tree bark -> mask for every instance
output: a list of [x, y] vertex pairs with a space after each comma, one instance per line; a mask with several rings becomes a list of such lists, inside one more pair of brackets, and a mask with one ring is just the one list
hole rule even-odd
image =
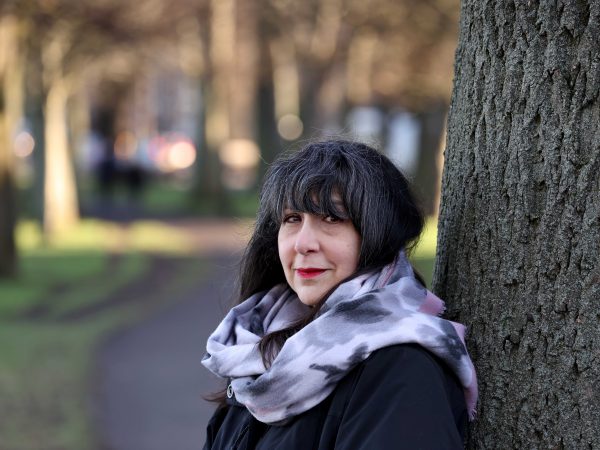
[[228, 74], [229, 82], [229, 97], [230, 139], [247, 139], [256, 142], [256, 116], [257, 110], [256, 101], [258, 86], [259, 53], [257, 24], [258, 6], [255, 1], [245, 0], [236, 0], [235, 7], [234, 57], [231, 68], [232, 72]]
[[44, 103], [43, 68], [41, 57], [40, 43], [36, 41], [35, 37], [30, 35], [28, 42], [28, 66], [25, 78], [26, 92], [26, 109], [25, 114], [28, 119], [30, 130], [35, 142], [35, 146], [33, 154], [33, 163], [35, 176], [33, 182], [33, 217], [41, 224], [43, 223], [44, 211], [44, 188], [45, 156], [44, 151], [45, 147], [44, 136]]
[[17, 124], [22, 114], [23, 102], [24, 53], [22, 42], [22, 23], [13, 15], [0, 16], [0, 277], [14, 276], [17, 269], [17, 252], [14, 234], [16, 225], [15, 180], [15, 166], [13, 152], [13, 145]]
[[444, 130], [444, 124], [446, 120], [447, 106], [441, 99], [437, 104], [432, 104], [426, 112], [419, 113], [417, 117], [421, 125], [421, 129], [419, 143], [419, 154], [415, 178], [415, 182], [420, 188], [417, 194], [423, 212], [427, 215], [434, 216], [438, 216], [439, 194], [440, 187], [439, 185], [441, 164], [439, 164], [439, 158]]
[[64, 79], [58, 79], [53, 82], [47, 94], [44, 113], [45, 119], [45, 160], [44, 219], [44, 230], [49, 236], [66, 231], [77, 223], [79, 216], [77, 194], [72, 157], [69, 150], [66, 107], [68, 98], [68, 89]]
[[204, 105], [204, 125], [202, 158], [204, 166], [200, 189], [202, 195], [216, 203], [217, 212], [224, 215], [228, 214], [229, 202], [222, 181], [223, 168], [219, 156], [220, 149], [230, 135], [231, 126], [228, 106], [229, 102], [228, 79], [232, 70], [235, 47], [235, 0], [211, 0], [211, 13], [209, 47], [209, 58], [210, 73], [205, 77], [202, 97]]
[[67, 103], [73, 78], [66, 77], [64, 73], [65, 55], [72, 38], [68, 31], [56, 30], [42, 49], [43, 72], [45, 89], [44, 110], [44, 163], [44, 231], [47, 236], [63, 233], [73, 227], [79, 221], [79, 210], [73, 160], [70, 149], [67, 115]]
[[315, 109], [312, 115], [315, 120], [313, 125], [313, 129], [318, 129], [325, 135], [335, 135], [340, 133], [343, 128], [343, 118], [345, 102], [346, 82], [345, 77], [346, 73], [344, 61], [335, 61], [331, 67], [326, 71], [316, 94], [315, 103]]
[[500, 1], [465, 0], [462, 6], [459, 43], [456, 55], [455, 82], [449, 117], [434, 289], [448, 300], [450, 316], [471, 325], [469, 345], [480, 379], [479, 417], [473, 425], [468, 447], [481, 449], [496, 448], [561, 449], [600, 448], [600, 392], [597, 387], [600, 376], [600, 334], [598, 309], [600, 297], [600, 37], [600, 0], [574, 2]]
[[[206, 150], [203, 154], [207, 168], [201, 190], [216, 201], [217, 212], [226, 215], [230, 213], [230, 199], [224, 183], [233, 178], [232, 173], [241, 168], [230, 166], [226, 155], [231, 155], [231, 149], [236, 147], [239, 152], [248, 149], [257, 150], [256, 116], [257, 112], [256, 99], [258, 87], [258, 62], [259, 54], [257, 28], [257, 5], [255, 1], [228, 0], [211, 0], [211, 11], [210, 49], [209, 53], [210, 73], [206, 78], [204, 99], [205, 103], [205, 134]], [[249, 170], [256, 170], [250, 166]]]

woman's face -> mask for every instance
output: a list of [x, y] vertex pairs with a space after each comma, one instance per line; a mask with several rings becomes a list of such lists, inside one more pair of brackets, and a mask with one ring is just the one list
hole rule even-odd
[[[288, 284], [296, 293], [302, 303], [311, 306], [315, 305], [335, 285], [355, 272], [359, 259], [361, 239], [357, 231], [349, 219], [336, 219], [329, 216], [325, 217], [303, 212], [286, 209], [278, 236], [278, 247], [279, 255]], [[334, 197], [334, 202], [339, 209], [343, 211], [343, 207], [340, 200]]]

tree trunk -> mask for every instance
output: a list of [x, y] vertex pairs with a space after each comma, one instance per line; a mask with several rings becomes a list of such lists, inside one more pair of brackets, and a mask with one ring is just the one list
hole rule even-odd
[[211, 14], [209, 48], [209, 56], [211, 72], [205, 79], [203, 90], [204, 125], [203, 142], [203, 175], [201, 179], [201, 194], [215, 203], [214, 207], [221, 214], [227, 214], [229, 207], [229, 202], [222, 181], [223, 168], [219, 158], [220, 149], [229, 136], [231, 127], [228, 111], [228, 77], [232, 70], [235, 46], [235, 0], [211, 0]]
[[226, 105], [222, 96], [222, 84], [210, 77], [204, 84], [202, 93], [204, 114], [203, 115], [204, 122], [202, 140], [203, 144], [201, 148], [200, 161], [202, 172], [200, 178], [199, 194], [204, 197], [216, 212], [226, 214], [229, 207], [228, 200], [221, 180], [222, 168], [218, 153], [229, 127], [225, 110]]
[[456, 55], [455, 83], [449, 117], [434, 289], [448, 300], [449, 316], [471, 325], [469, 344], [480, 379], [479, 418], [474, 422], [468, 448], [492, 448], [563, 449], [600, 448], [600, 392], [597, 386], [600, 375], [600, 335], [598, 310], [600, 297], [600, 46], [600, 0], [575, 2], [493, 1], [465, 0], [462, 7], [460, 39]]
[[67, 115], [67, 103], [74, 78], [66, 78], [64, 66], [66, 53], [72, 43], [72, 32], [67, 28], [58, 27], [48, 37], [41, 50], [45, 91], [44, 108], [44, 150], [45, 154], [44, 163], [44, 231], [47, 236], [63, 233], [75, 225], [79, 219], [79, 211], [73, 164], [73, 158], [70, 151]]
[[264, 177], [268, 168], [276, 158], [282, 147], [282, 143], [278, 133], [275, 120], [276, 116], [275, 99], [274, 87], [271, 80], [263, 80], [258, 89], [258, 105], [259, 105], [257, 117], [258, 121], [258, 143], [261, 150], [260, 179]]
[[[272, 106], [273, 112], [268, 112], [271, 116], [261, 116], [262, 124], [274, 127], [275, 138], [272, 143], [273, 147], [268, 148], [261, 144], [262, 155], [268, 165], [283, 145], [280, 137], [288, 141], [293, 141], [299, 138], [305, 129], [300, 117], [300, 82], [298, 62], [293, 40], [288, 34], [268, 41], [268, 53], [266, 50], [264, 59], [270, 62], [270, 72], [263, 75], [259, 94], [264, 96], [259, 101], [261, 112], [267, 112], [263, 101], [269, 101]], [[273, 94], [268, 98], [264, 98], [265, 94]]]
[[16, 223], [16, 213], [14, 177], [15, 169], [14, 165], [13, 146], [17, 123], [22, 114], [23, 100], [24, 52], [22, 45], [20, 24], [17, 18], [9, 15], [0, 17], [0, 277], [12, 276], [16, 273], [17, 265], [17, 252], [14, 234]]
[[16, 273], [16, 248], [14, 235], [16, 218], [15, 203], [14, 174], [14, 166], [11, 141], [12, 133], [10, 129], [6, 126], [7, 119], [4, 107], [0, 105], [0, 278], [12, 276]]
[[68, 90], [63, 78], [53, 81], [47, 94], [45, 112], [45, 178], [44, 201], [44, 230], [50, 236], [56, 233], [64, 232], [76, 224], [79, 219], [79, 213], [72, 157], [69, 150], [69, 145], [67, 125], [66, 106], [68, 98]]
[[[205, 154], [205, 175], [202, 189], [215, 201], [219, 214], [230, 214], [230, 199], [223, 183], [235, 179], [236, 171], [245, 169], [254, 170], [254, 167], [232, 167], [231, 162], [231, 155], [237, 152], [244, 153], [244, 150], [257, 150], [256, 141], [256, 107], [258, 58], [257, 25], [257, 5], [255, 1], [227, 0], [211, 0], [210, 62], [211, 72], [205, 87], [205, 139], [207, 147]], [[246, 154], [234, 159], [241, 160], [243, 166]]]
[[33, 154], [33, 163], [35, 176], [33, 180], [33, 217], [41, 224], [43, 223], [44, 207], [44, 176], [45, 170], [44, 151], [45, 147], [44, 138], [44, 90], [42, 73], [43, 69], [39, 44], [32, 37], [28, 43], [29, 52], [28, 61], [28, 67], [26, 77], [26, 110], [25, 114], [28, 120], [31, 133], [35, 142], [35, 146]]
[[16, 271], [16, 248], [14, 232], [15, 232], [16, 216], [14, 178], [14, 166], [11, 143], [12, 139], [12, 132], [6, 125], [7, 120], [6, 113], [0, 105], [0, 278], [9, 277], [15, 275]]
[[259, 55], [257, 22], [258, 6], [254, 0], [236, 0], [235, 9], [234, 58], [230, 67], [232, 71], [228, 74], [229, 84], [229, 93], [230, 139], [245, 139], [255, 142], [257, 131], [256, 115], [257, 111], [256, 102], [258, 87], [258, 77]]
[[415, 184], [421, 188], [417, 193], [422, 210], [426, 215], [437, 216], [438, 210], [439, 181], [441, 177], [439, 158], [441, 151], [441, 140], [443, 136], [447, 110], [447, 106], [441, 99], [437, 104], [433, 104], [425, 111], [418, 114], [417, 117], [421, 125], [419, 144], [419, 153], [417, 167], [415, 177]]
[[346, 96], [346, 73], [344, 61], [340, 59], [333, 62], [323, 75], [320, 83], [316, 88], [313, 110], [308, 120], [312, 120], [309, 126], [309, 133], [314, 133], [318, 136], [334, 136], [340, 134], [343, 129], [343, 118]]

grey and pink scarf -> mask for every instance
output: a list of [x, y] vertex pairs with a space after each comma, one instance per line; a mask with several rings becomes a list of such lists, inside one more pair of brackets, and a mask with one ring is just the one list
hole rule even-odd
[[203, 365], [220, 377], [229, 378], [237, 400], [244, 405], [260, 422], [273, 423], [284, 421], [317, 405], [333, 391], [338, 381], [374, 351], [387, 346], [404, 343], [417, 343], [444, 361], [454, 372], [462, 384], [470, 417], [474, 417], [477, 398], [477, 383], [475, 371], [464, 342], [465, 326], [438, 317], [444, 312], [444, 302], [427, 290], [415, 278], [411, 265], [402, 251], [395, 262], [376, 273], [358, 276], [339, 285], [327, 299], [313, 320], [286, 341], [268, 369], [264, 366], [258, 343], [265, 334], [285, 328], [310, 314], [310, 308], [302, 304], [292, 290], [285, 284], [280, 284], [267, 291], [255, 294], [231, 310], [208, 339]]

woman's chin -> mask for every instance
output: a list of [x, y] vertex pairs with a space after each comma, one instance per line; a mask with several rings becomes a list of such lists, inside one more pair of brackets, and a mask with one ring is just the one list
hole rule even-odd
[[296, 292], [301, 303], [305, 304], [307, 306], [313, 307], [317, 305], [320, 301], [325, 292], [320, 289], [319, 290], [313, 289], [307, 288], [309, 289], [300, 289]]

